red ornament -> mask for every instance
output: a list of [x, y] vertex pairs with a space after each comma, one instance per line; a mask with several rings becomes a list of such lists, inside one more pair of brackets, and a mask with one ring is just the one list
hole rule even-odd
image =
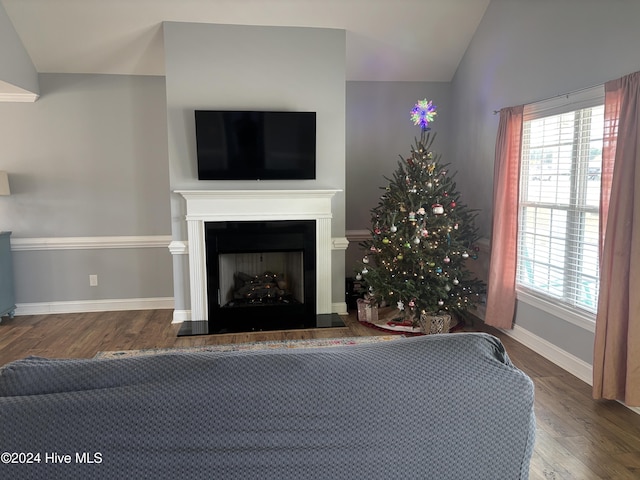
[[456, 202], [454, 201], [453, 200], [450, 204], [451, 208], [455, 208], [456, 206]]

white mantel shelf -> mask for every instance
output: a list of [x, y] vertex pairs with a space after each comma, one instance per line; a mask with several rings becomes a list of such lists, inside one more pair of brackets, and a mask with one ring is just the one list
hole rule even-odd
[[194, 219], [205, 221], [275, 220], [331, 218], [331, 198], [341, 190], [178, 190], [174, 192], [183, 196], [187, 202], [187, 221]]
[[208, 309], [205, 237], [205, 222], [238, 221], [316, 220], [316, 314], [331, 313], [331, 261], [332, 239], [331, 235], [332, 199], [340, 190], [176, 190], [186, 201], [186, 218], [188, 230], [188, 247], [191, 297], [191, 320], [208, 320]]

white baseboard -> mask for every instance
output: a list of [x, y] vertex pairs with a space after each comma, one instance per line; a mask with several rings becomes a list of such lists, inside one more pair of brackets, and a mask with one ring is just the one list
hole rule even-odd
[[339, 315], [346, 315], [348, 314], [348, 310], [347, 303], [345, 302], [335, 302], [337, 303], [332, 303], [332, 312], [336, 313]]
[[[533, 350], [561, 368], [565, 370], [591, 386], [593, 385], [593, 370], [592, 365], [559, 348], [555, 345], [521, 327], [514, 325], [513, 330], [499, 329], [504, 333], [524, 345]], [[640, 408], [627, 406], [622, 401], [620, 403], [634, 412], [640, 415]]]
[[191, 321], [191, 311], [189, 310], [174, 310], [172, 321], [172, 324], [179, 324], [187, 321]]
[[17, 304], [15, 315], [33, 315], [90, 312], [109, 311], [137, 310], [158, 309], [174, 309], [174, 301], [173, 297], [164, 297], [162, 298], [109, 299], [97, 300], [69, 301], [65, 301], [34, 303], [27, 303]]
[[519, 326], [515, 325], [513, 330], [501, 330], [502, 332], [528, 347], [591, 386], [592, 384], [592, 366], [588, 363], [561, 349], [555, 345]]

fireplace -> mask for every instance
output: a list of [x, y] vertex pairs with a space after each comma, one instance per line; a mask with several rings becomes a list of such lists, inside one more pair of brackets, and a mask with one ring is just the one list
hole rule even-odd
[[[209, 333], [209, 323], [216, 331], [231, 325], [224, 317], [234, 315], [232, 311], [247, 312], [250, 307], [235, 309], [227, 305], [229, 279], [220, 281], [219, 274], [212, 277], [210, 270], [216, 268], [224, 272], [235, 269], [229, 266], [270, 262], [269, 269], [281, 270], [278, 262], [287, 261], [291, 264], [285, 272], [272, 272], [277, 274], [286, 273], [288, 282], [293, 288], [292, 294], [302, 306], [294, 307], [301, 310], [303, 323], [291, 328], [306, 327], [315, 316], [315, 327], [343, 326], [343, 322], [332, 311], [332, 280], [331, 267], [333, 242], [331, 234], [332, 198], [338, 190], [176, 190], [186, 201], [187, 242], [173, 241], [174, 252], [183, 244], [188, 257], [191, 309], [180, 330], [185, 335]], [[276, 248], [254, 242], [254, 235], [245, 230], [255, 228], [266, 234], [266, 243], [274, 239], [290, 241], [294, 237], [304, 237], [304, 247], [287, 245]], [[218, 252], [216, 261], [212, 260], [208, 239], [221, 233], [230, 239], [221, 240], [224, 252]], [[255, 326], [240, 320], [238, 329], [263, 329], [265, 325]], [[296, 270], [304, 271], [301, 279], [293, 278]], [[254, 276], [264, 273], [258, 270], [244, 273]], [[288, 308], [282, 317], [295, 317]], [[276, 312], [278, 307], [264, 312]], [[231, 251], [241, 247], [243, 251]], [[281, 226], [284, 230], [276, 232]]]
[[316, 323], [315, 291], [316, 287], [315, 274], [315, 221], [284, 221], [205, 222], [205, 248], [206, 252], [209, 331], [213, 333], [314, 327]]

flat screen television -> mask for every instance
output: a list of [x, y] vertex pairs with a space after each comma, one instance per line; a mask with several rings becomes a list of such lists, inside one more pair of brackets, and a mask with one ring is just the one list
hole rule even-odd
[[223, 111], [195, 110], [195, 121], [198, 179], [203, 180], [300, 180], [316, 178], [316, 112], [264, 111]]

